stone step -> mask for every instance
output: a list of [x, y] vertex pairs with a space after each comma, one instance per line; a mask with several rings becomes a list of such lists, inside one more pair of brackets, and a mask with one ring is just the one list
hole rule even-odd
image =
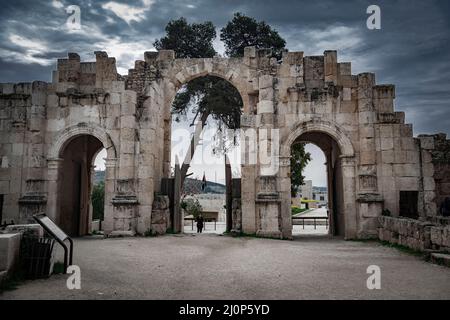
[[448, 267], [450, 267], [450, 254], [436, 253], [432, 253], [431, 256], [431, 261], [434, 263], [447, 266]]

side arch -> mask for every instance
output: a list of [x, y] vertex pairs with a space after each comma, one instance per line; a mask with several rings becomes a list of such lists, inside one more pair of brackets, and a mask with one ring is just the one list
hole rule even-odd
[[[291, 154], [291, 146], [299, 138], [303, 135], [313, 134], [315, 136], [325, 135], [335, 143], [337, 152], [333, 157], [334, 151], [330, 150], [327, 156], [327, 168], [329, 200], [330, 226], [333, 235], [342, 236], [346, 239], [352, 239], [357, 237], [357, 224], [358, 222], [356, 208], [356, 182], [355, 178], [356, 168], [356, 163], [354, 147], [350, 139], [335, 123], [326, 121], [312, 120], [313, 121], [299, 122], [292, 126], [292, 130], [284, 140], [280, 152], [282, 158], [289, 159]], [[289, 190], [285, 195], [286, 199], [290, 199], [285, 203], [286, 210], [283, 214], [284, 220], [291, 222], [290, 217], [290, 203], [291, 195]], [[286, 166], [290, 166], [289, 161], [286, 161]], [[284, 177], [290, 181], [289, 176]], [[331, 161], [328, 159], [336, 159]]]
[[116, 145], [105, 129], [102, 128], [95, 124], [80, 123], [76, 125], [69, 127], [65, 129], [59, 134], [57, 139], [52, 145], [49, 150], [48, 155], [49, 160], [55, 159], [59, 159], [65, 147], [71, 141], [75, 138], [82, 135], [91, 135], [95, 137], [102, 142], [103, 146], [107, 151], [107, 155], [108, 159], [116, 159], [117, 157]]
[[294, 130], [288, 136], [283, 143], [281, 149], [281, 157], [290, 157], [291, 147], [295, 140], [303, 134], [310, 132], [321, 132], [327, 134], [334, 139], [339, 146], [341, 153], [341, 157], [350, 158], [354, 157], [355, 155], [353, 144], [346, 134], [339, 129], [337, 125], [331, 122], [325, 121], [309, 121], [305, 122], [298, 122], [293, 126]]

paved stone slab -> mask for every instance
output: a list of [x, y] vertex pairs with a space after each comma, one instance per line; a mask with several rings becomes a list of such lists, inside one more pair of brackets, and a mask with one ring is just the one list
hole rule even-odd
[[[346, 242], [342, 240], [325, 238], [304, 238], [292, 241], [280, 241], [251, 238], [235, 238], [213, 235], [175, 235], [153, 238], [92, 239], [86, 238], [76, 240], [74, 262], [81, 267], [82, 281], [81, 291], [69, 291], [66, 287], [66, 275], [52, 276], [49, 280], [39, 280], [25, 283], [16, 290], [4, 293], [0, 299], [206, 299], [450, 299], [450, 269], [426, 262], [418, 258], [372, 242]], [[381, 268], [381, 290], [367, 290], [367, 266], [376, 264]]]

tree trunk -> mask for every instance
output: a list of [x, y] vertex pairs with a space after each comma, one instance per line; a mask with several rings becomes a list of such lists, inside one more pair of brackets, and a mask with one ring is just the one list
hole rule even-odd
[[207, 119], [211, 113], [207, 112], [206, 112], [201, 115], [201, 119], [200, 120], [197, 124], [188, 150], [185, 159], [182, 164], [181, 169], [181, 186], [183, 186], [188, 171], [193, 157], [196, 149], [200, 141], [200, 136], [206, 124]]

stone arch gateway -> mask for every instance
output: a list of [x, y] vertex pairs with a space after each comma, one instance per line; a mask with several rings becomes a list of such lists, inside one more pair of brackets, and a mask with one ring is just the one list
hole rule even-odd
[[[339, 188], [344, 197], [339, 209], [344, 218], [343, 235], [346, 239], [375, 237], [382, 212], [387, 209], [395, 217], [401, 213], [400, 192], [417, 192], [417, 218], [424, 219], [436, 217], [438, 200], [447, 197], [442, 178], [436, 179], [434, 153], [443, 137], [439, 135], [413, 137], [412, 126], [405, 123], [404, 113], [394, 111], [395, 89], [393, 85], [377, 85], [373, 73], [352, 74], [350, 62], [338, 62], [336, 51], [326, 51], [320, 56], [304, 56], [303, 52], [285, 52], [280, 62], [272, 58], [270, 51], [247, 47], [242, 58], [175, 59], [174, 51], [145, 52], [143, 61], [137, 61], [127, 75], [118, 75], [115, 60], [103, 52], [96, 52], [96, 62], [81, 62], [78, 54], [70, 53], [67, 58], [58, 60], [52, 82], [0, 83], [0, 193], [3, 197], [3, 219], [24, 223], [30, 221], [33, 214], [44, 211], [57, 221], [60, 213], [58, 190], [60, 184], [61, 152], [75, 137], [86, 135], [94, 137], [108, 150], [106, 165], [105, 233], [125, 235], [143, 234], [150, 230], [163, 234], [171, 226], [165, 181], [170, 178], [170, 140], [171, 104], [178, 89], [184, 84], [197, 77], [212, 75], [228, 80], [240, 92], [244, 105], [241, 127], [245, 134], [241, 146], [243, 158], [255, 160], [241, 163], [241, 202], [232, 204], [237, 223], [233, 229], [246, 234], [289, 239], [293, 236], [290, 203], [290, 146], [297, 141], [324, 139], [335, 145], [339, 153], [334, 159], [338, 165], [342, 179]], [[252, 155], [245, 138], [254, 139], [256, 149], [271, 149], [276, 170], [269, 170], [262, 154]]]

